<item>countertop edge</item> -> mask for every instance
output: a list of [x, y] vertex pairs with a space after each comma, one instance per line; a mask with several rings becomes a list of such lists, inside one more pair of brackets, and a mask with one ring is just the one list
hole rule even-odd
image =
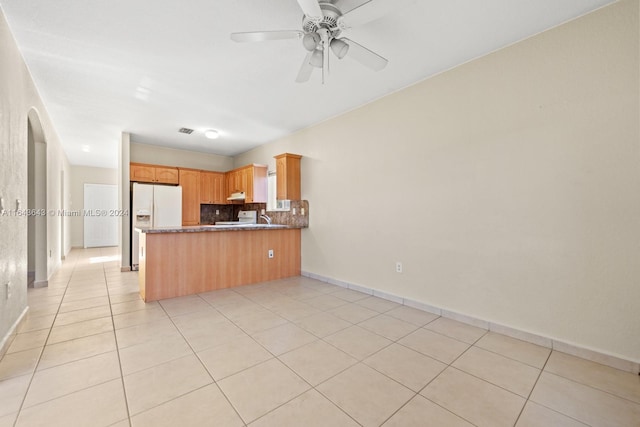
[[135, 231], [148, 234], [169, 233], [186, 233], [209, 232], [240, 231], [278, 230], [289, 229], [300, 229], [308, 227], [286, 225], [274, 224], [270, 226], [259, 225], [255, 226], [221, 226], [207, 225], [189, 226], [167, 227], [152, 228], [142, 227], [135, 227]]

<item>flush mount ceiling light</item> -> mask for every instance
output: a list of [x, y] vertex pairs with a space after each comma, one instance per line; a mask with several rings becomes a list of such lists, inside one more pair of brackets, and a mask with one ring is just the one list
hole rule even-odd
[[204, 133], [205, 137], [209, 139], [216, 139], [220, 136], [218, 131], [211, 129], [210, 130], [206, 130]]
[[86, 153], [90, 152], [90, 146], [88, 145], [82, 145], [81, 150]]

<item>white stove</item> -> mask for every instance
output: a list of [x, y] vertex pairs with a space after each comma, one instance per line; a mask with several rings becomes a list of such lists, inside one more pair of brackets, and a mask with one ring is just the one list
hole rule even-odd
[[238, 221], [221, 221], [215, 222], [215, 225], [246, 225], [257, 224], [257, 211], [246, 211], [240, 210], [238, 214]]

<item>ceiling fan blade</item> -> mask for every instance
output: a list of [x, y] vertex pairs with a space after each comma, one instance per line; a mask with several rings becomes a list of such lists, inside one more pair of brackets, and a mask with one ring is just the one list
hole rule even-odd
[[301, 66], [298, 74], [296, 80], [297, 83], [303, 83], [309, 80], [312, 73], [313, 69], [312, 65], [310, 63], [311, 57], [313, 52], [309, 52], [306, 56]]
[[301, 8], [306, 16], [310, 18], [314, 18], [321, 19], [323, 15], [322, 11], [319, 5], [317, 0], [297, 0]]
[[339, 20], [346, 28], [350, 28], [365, 24], [392, 13], [397, 10], [415, 1], [416, 0], [369, 0], [359, 6], [344, 14]]
[[304, 36], [304, 32], [296, 30], [285, 30], [283, 31], [270, 31], [248, 32], [231, 33], [231, 40], [238, 42], [255, 42], [275, 40], [298, 39], [302, 38]]
[[372, 69], [375, 71], [379, 71], [385, 68], [388, 62], [388, 60], [355, 42], [346, 38], [340, 38], [350, 46], [346, 55], [346, 56], [359, 62], [367, 67]]

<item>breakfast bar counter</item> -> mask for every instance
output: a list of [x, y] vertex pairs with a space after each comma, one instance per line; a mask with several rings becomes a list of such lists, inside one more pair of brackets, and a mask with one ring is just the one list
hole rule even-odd
[[152, 301], [273, 280], [299, 275], [301, 266], [301, 227], [282, 225], [252, 224], [254, 225], [213, 225], [160, 228], [137, 228], [136, 232], [140, 232], [139, 280], [140, 294], [144, 301]]

